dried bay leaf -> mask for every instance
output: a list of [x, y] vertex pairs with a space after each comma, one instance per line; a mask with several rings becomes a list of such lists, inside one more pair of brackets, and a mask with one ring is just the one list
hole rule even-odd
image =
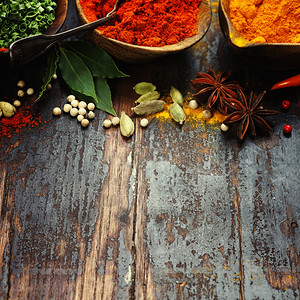
[[59, 57], [58, 52], [56, 47], [53, 47], [47, 58], [47, 66], [45, 74], [43, 78], [42, 79], [43, 84], [42, 84], [40, 93], [39, 94], [35, 101], [37, 101], [42, 97], [44, 93], [47, 89], [48, 84], [51, 82], [53, 76], [56, 72], [59, 60]]
[[64, 46], [69, 49], [76, 53], [86, 64], [90, 70], [93, 76], [97, 77], [106, 78], [112, 78], [129, 77], [119, 70], [111, 57], [102, 49], [92, 44], [87, 42], [77, 41], [68, 41], [64, 42]]
[[60, 46], [60, 62], [59, 64], [61, 73], [63, 78], [66, 83], [72, 90], [93, 98], [96, 103], [97, 99], [93, 77], [89, 69], [81, 58], [75, 53]]
[[94, 80], [97, 97], [97, 102], [95, 102], [96, 107], [111, 114], [115, 116], [117, 116], [112, 104], [111, 93], [110, 89], [107, 83], [106, 79], [95, 77]]
[[89, 96], [80, 93], [76, 91], [72, 90], [72, 92], [76, 97], [77, 98], [86, 102], [86, 103], [93, 102], [97, 108], [106, 112], [114, 116], [117, 116], [112, 104], [111, 95], [110, 89], [105, 79], [101, 78], [94, 78], [95, 89], [97, 96], [97, 100], [96, 100]]

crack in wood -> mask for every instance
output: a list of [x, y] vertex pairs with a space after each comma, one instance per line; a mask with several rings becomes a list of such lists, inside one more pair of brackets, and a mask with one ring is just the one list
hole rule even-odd
[[237, 223], [236, 225], [233, 218], [233, 222], [237, 227], [238, 240], [239, 250], [239, 280], [240, 278], [239, 285], [239, 294], [240, 300], [245, 300], [245, 286], [244, 288], [245, 280], [244, 276], [243, 253], [243, 244], [242, 235], [241, 212], [240, 207], [241, 199], [240, 194], [238, 188], [239, 181], [238, 176], [239, 168], [237, 162], [237, 151], [235, 151], [232, 163], [231, 164], [231, 171], [232, 173], [230, 177], [231, 182], [234, 188], [234, 197], [233, 202], [236, 214]]
[[240, 283], [240, 299], [243, 300], [245, 299], [244, 282], [244, 271], [242, 247], [243, 247], [242, 236], [241, 214], [240, 209], [240, 204], [241, 200], [240, 195], [238, 191], [237, 186], [235, 186], [235, 192], [234, 203], [236, 211], [237, 217], [237, 227], [238, 233], [239, 253], [239, 269], [240, 275], [239, 273]]
[[[11, 289], [12, 270], [13, 248], [13, 242], [14, 232], [12, 228], [13, 218], [13, 207], [8, 208], [9, 203], [10, 177], [6, 174], [5, 167], [1, 170], [2, 176], [2, 180], [0, 192], [0, 197], [1, 203], [0, 207], [1, 211], [1, 220], [4, 221], [0, 223], [1, 227], [0, 226], [1, 233], [0, 235], [3, 240], [3, 244], [0, 242], [0, 249], [2, 264], [0, 260], [2, 268], [6, 265], [7, 271], [8, 272], [2, 272], [2, 276], [5, 276], [6, 273], [6, 296], [8, 300], [10, 295]], [[5, 265], [5, 254], [8, 258]], [[1, 277], [1, 281], [5, 279]], [[7, 252], [7, 254], [4, 253]]]

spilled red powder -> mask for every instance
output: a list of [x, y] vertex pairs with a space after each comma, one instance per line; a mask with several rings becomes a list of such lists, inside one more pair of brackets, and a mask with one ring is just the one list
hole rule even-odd
[[23, 131], [29, 130], [34, 127], [40, 124], [41, 122], [41, 117], [38, 113], [34, 113], [33, 114], [32, 105], [27, 105], [23, 104], [22, 106], [18, 108], [14, 116], [9, 118], [7, 117], [2, 117], [0, 120], [0, 137], [4, 136], [10, 138], [15, 134], [19, 133]]

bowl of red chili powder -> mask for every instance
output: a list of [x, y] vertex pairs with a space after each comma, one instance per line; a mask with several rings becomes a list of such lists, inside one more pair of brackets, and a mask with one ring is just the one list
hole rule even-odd
[[[116, 58], [128, 62], [132, 62], [136, 63], [141, 62], [151, 61], [166, 55], [182, 51], [196, 44], [205, 34], [210, 26], [211, 18], [211, 9], [208, 0], [174, 0], [170, 1], [160, 0], [123, 0], [115, 13], [115, 17], [95, 30], [86, 32], [90, 40], [97, 45]], [[82, 23], [89, 23], [103, 17], [112, 10], [116, 0], [76, 0], [79, 17]]]
[[271, 69], [276, 69], [280, 70], [298, 68], [300, 67], [300, 28], [299, 24], [300, 20], [299, 9], [297, 10], [293, 1], [289, 0], [279, 0], [251, 1], [251, 3], [247, 0], [220, 0], [219, 5], [219, 13], [220, 25], [226, 39], [231, 49], [237, 54], [258, 65]]

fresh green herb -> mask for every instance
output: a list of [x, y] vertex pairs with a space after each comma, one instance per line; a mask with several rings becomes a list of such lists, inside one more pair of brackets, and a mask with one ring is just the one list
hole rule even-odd
[[40, 0], [42, 1], [34, 0], [1, 0], [0, 5], [0, 48], [9, 48], [10, 44], [18, 39], [37, 34], [40, 34], [46, 31], [48, 27], [52, 24], [55, 18], [56, 1], [52, 0]]

